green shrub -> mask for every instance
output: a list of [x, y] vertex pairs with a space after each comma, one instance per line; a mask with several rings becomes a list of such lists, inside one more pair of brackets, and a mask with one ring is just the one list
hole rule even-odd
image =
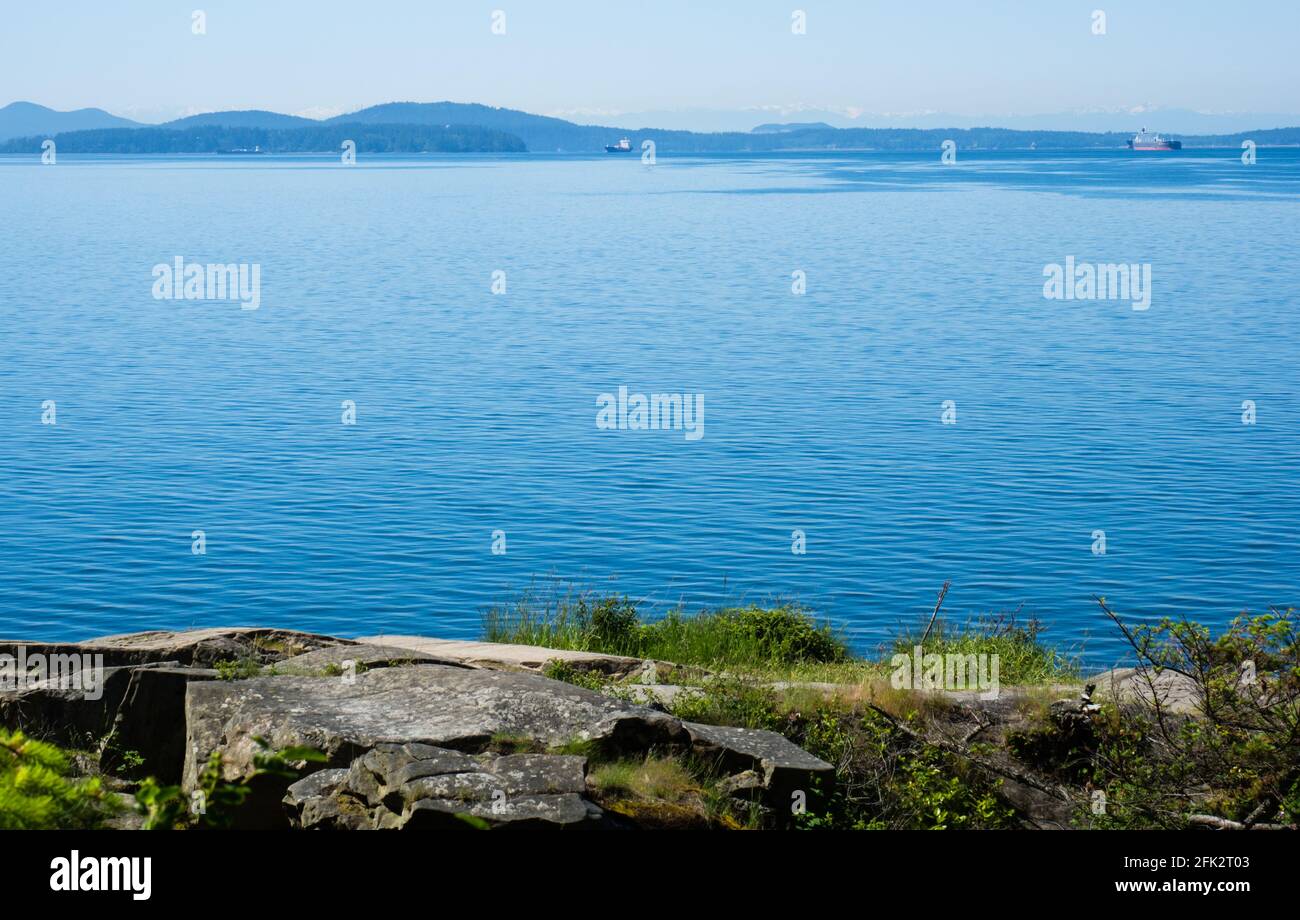
[[594, 646], [606, 651], [623, 650], [619, 653], [634, 652], [639, 643], [638, 631], [639, 621], [637, 610], [634, 604], [625, 598], [604, 598], [579, 616], [590, 622], [591, 640]]
[[28, 738], [21, 733], [0, 729], [0, 830], [29, 829], [77, 829], [97, 827], [119, 810], [117, 800], [103, 789], [99, 779], [79, 779], [72, 777], [70, 756], [54, 745]]
[[594, 670], [578, 668], [571, 662], [561, 659], [554, 659], [547, 662], [543, 669], [543, 675], [551, 679], [560, 681], [598, 692], [604, 691], [610, 688], [611, 681], [602, 673]]
[[257, 659], [250, 656], [246, 656], [241, 658], [217, 661], [214, 666], [217, 671], [219, 680], [236, 680], [252, 678], [258, 676], [262, 673], [262, 666]]
[[[1198, 623], [1165, 619], [1157, 624], [1129, 628], [1102, 603], [1129, 643], [1138, 664], [1139, 695], [1107, 703], [1092, 715], [1086, 732], [1050, 723], [1010, 739], [1012, 750], [1039, 770], [1076, 786], [1078, 824], [1105, 828], [1184, 828], [1190, 825], [1242, 827], [1293, 827], [1300, 822], [1300, 624], [1292, 610], [1236, 619], [1216, 638]], [[1145, 681], [1157, 679], [1176, 675], [1196, 712], [1173, 712], [1146, 689]], [[1099, 793], [1105, 807], [1090, 807]]]
[[750, 607], [735, 611], [724, 611], [718, 615], [722, 618], [734, 617], [735, 627], [743, 637], [756, 643], [761, 659], [782, 663], [807, 662], [829, 663], [845, 660], [848, 656], [847, 647], [832, 634], [829, 627], [816, 625], [809, 617], [797, 609], [789, 607], [766, 608]]
[[814, 713], [800, 724], [792, 722], [787, 733], [794, 741], [835, 767], [835, 782], [820, 806], [797, 818], [797, 825], [807, 829], [908, 829], [919, 830], [1004, 828], [1014, 826], [1014, 814], [997, 796], [998, 783], [956, 758], [899, 730], [878, 712], [847, 707], [827, 707]]

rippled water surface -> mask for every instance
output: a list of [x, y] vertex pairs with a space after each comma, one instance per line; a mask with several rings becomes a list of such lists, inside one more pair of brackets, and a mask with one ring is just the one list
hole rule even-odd
[[[1091, 598], [1099, 594], [1134, 618], [1184, 614], [1211, 623], [1300, 599], [1300, 467], [1296, 244], [1300, 234], [1300, 152], [1261, 150], [1257, 166], [1243, 167], [1233, 152], [962, 155], [952, 168], [930, 156], [840, 155], [632, 159], [542, 157], [372, 160], [345, 169], [333, 158], [60, 158], [57, 167], [0, 157], [0, 469], [0, 634], [67, 640], [140, 629], [255, 622], [351, 635], [385, 631], [475, 637], [483, 608], [553, 580], [628, 594], [654, 608], [795, 598], [840, 624], [864, 651], [927, 615], [941, 583], [953, 581], [945, 610], [955, 618], [1018, 609], [1100, 664], [1121, 652]], [[1147, 312], [1123, 302], [1044, 300], [1043, 267], [1066, 260], [1151, 263], [1154, 292]], [[175, 259], [261, 264], [261, 304], [154, 300], [152, 266]], [[597, 430], [596, 397], [623, 385], [632, 392], [704, 394], [704, 434]], [[357, 425], [340, 424], [342, 401], [356, 401]], [[191, 553], [192, 531], [206, 531], [206, 556]], [[793, 271], [807, 272], [807, 294], [791, 293]], [[941, 424], [943, 401], [956, 403], [957, 425]], [[792, 531], [806, 533], [806, 555], [791, 553]], [[55, 401], [57, 425], [41, 424], [44, 401]], [[1243, 401], [1256, 403], [1257, 425], [1242, 424]], [[506, 554], [492, 554], [492, 531], [506, 532]], [[505, 271], [506, 293], [491, 293], [495, 270]]]

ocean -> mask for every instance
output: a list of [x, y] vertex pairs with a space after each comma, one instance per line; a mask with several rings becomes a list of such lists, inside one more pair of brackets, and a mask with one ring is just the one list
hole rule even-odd
[[[1262, 149], [1251, 167], [1233, 150], [970, 153], [947, 165], [935, 154], [824, 153], [657, 158], [542, 155], [434, 157], [181, 157], [0, 157], [0, 425], [0, 635], [21, 640], [72, 640], [135, 630], [256, 623], [351, 636], [385, 632], [475, 638], [490, 606], [577, 590], [627, 595], [649, 615], [738, 603], [800, 602], [869, 654], [902, 629], [925, 624], [944, 581], [950, 620], [1002, 614], [1041, 621], [1045, 639], [1100, 666], [1121, 660], [1124, 648], [1093, 597], [1137, 623], [1183, 616], [1211, 625], [1300, 601], [1300, 373], [1296, 242], [1300, 235], [1300, 151]], [[234, 265], [224, 297], [206, 274], [190, 290], [168, 277], [180, 266]]]

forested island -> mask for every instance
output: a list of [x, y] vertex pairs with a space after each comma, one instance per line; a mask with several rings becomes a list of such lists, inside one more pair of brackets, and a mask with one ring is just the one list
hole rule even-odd
[[[54, 137], [59, 153], [86, 154], [210, 154], [251, 151], [281, 154], [339, 152], [346, 140], [354, 141], [358, 153], [381, 154], [420, 153], [521, 153], [527, 149], [521, 138], [504, 132], [478, 126], [410, 124], [363, 124], [343, 123], [284, 129], [219, 125], [213, 124], [181, 129], [158, 127], [96, 129], [61, 133]], [[40, 153], [43, 137], [15, 138], [0, 145], [0, 153]]]
[[[637, 128], [577, 124], [560, 118], [476, 104], [395, 102], [374, 106], [324, 121], [260, 110], [205, 113], [154, 126], [141, 125], [83, 128], [87, 115], [55, 112], [19, 102], [0, 111], [0, 153], [38, 153], [44, 140], [53, 138], [60, 153], [143, 154], [215, 153], [256, 148], [269, 153], [338, 152], [344, 140], [354, 140], [358, 153], [599, 153], [625, 135], [638, 152], [645, 141], [653, 141], [657, 153], [675, 154], [845, 151], [934, 152], [950, 139], [963, 151], [1124, 149], [1133, 132], [1022, 130], [992, 127], [958, 128], [836, 128], [822, 123], [764, 124], [749, 132], [705, 133], [647, 127]], [[1174, 135], [1186, 148], [1239, 148], [1246, 139], [1261, 147], [1300, 145], [1300, 126], [1220, 135]], [[35, 125], [44, 124], [50, 133], [32, 134]], [[93, 109], [104, 120], [115, 117]], [[68, 127], [53, 131], [59, 121]]]

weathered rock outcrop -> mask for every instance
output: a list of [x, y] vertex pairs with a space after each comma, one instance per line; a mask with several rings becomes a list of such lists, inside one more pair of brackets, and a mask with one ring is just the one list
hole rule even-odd
[[365, 671], [354, 678], [274, 676], [239, 681], [190, 684], [186, 703], [187, 751], [184, 785], [191, 789], [210, 751], [223, 752], [225, 777], [234, 780], [251, 774], [260, 736], [273, 748], [306, 745], [324, 752], [333, 765], [342, 766], [378, 744], [415, 742], [462, 751], [482, 751], [496, 735], [520, 738], [544, 745], [558, 745], [577, 740], [599, 742], [612, 750], [643, 751], [655, 745], [686, 748], [691, 739], [681, 722], [666, 714], [533, 674], [471, 669], [435, 664]]
[[[813, 798], [829, 784], [832, 768], [774, 732], [684, 723], [665, 713], [530, 673], [472, 669], [425, 663], [363, 672], [352, 678], [275, 676], [188, 686], [186, 708], [188, 758], [183, 785], [192, 789], [210, 752], [221, 751], [225, 778], [238, 781], [253, 775], [260, 737], [273, 749], [307, 745], [325, 753], [330, 767], [291, 786], [285, 799], [295, 826], [314, 828], [460, 827], [466, 814], [494, 826], [595, 826], [609, 822], [585, 792], [585, 758], [545, 751], [583, 742], [607, 756], [644, 756], [647, 752], [692, 753], [721, 771], [745, 774], [729, 789], [786, 814], [796, 791]], [[505, 755], [491, 752], [504, 741], [538, 747], [537, 752]]]
[[752, 783], [747, 787], [763, 789], [765, 800], [778, 807], [789, 806], [794, 795], [802, 793], [804, 803], [813, 800], [827, 791], [833, 776], [832, 766], [800, 748], [781, 735], [770, 731], [688, 723], [683, 723], [691, 737], [693, 752], [698, 756], [715, 758], [727, 773], [753, 774], [759, 780], [756, 788]]
[[647, 663], [638, 658], [591, 652], [552, 649], [525, 645], [438, 639], [418, 636], [381, 635], [361, 639], [360, 642], [391, 647], [400, 647], [469, 666], [499, 670], [517, 670], [539, 672], [551, 661], [563, 661], [580, 669], [595, 671], [612, 678], [622, 680], [646, 671]]
[[[167, 784], [180, 783], [184, 759], [185, 734], [181, 729], [185, 718], [184, 703], [188, 684], [192, 681], [209, 681], [218, 679], [219, 672], [213, 669], [161, 665], [156, 667], [143, 666], [130, 669], [130, 681], [116, 712], [101, 751], [100, 767], [107, 772], [144, 772]], [[143, 761], [139, 770], [127, 766], [126, 759], [134, 754]]]
[[441, 664], [456, 667], [470, 667], [454, 659], [444, 658], [411, 649], [362, 643], [351, 645], [322, 648], [277, 662], [270, 667], [274, 674], [296, 676], [343, 676], [377, 668], [405, 666], [423, 664]]
[[27, 654], [102, 655], [105, 667], [167, 662], [189, 666], [210, 667], [219, 661], [252, 660], [262, 664], [268, 664], [321, 648], [357, 644], [352, 640], [342, 639], [290, 630], [256, 627], [230, 627], [226, 628], [207, 628], [179, 631], [152, 631], [95, 638], [77, 643], [29, 643], [11, 640], [0, 640], [0, 654], [16, 655], [19, 648], [24, 648]]
[[[602, 674], [654, 683], [674, 666], [613, 656], [403, 637], [384, 642], [358, 642], [283, 630], [240, 628], [132, 634], [69, 644], [0, 643], [0, 654], [23, 647], [28, 655], [102, 656], [103, 671], [93, 693], [51, 680], [0, 692], [0, 723], [77, 747], [98, 748], [100, 769], [116, 776], [147, 775], [193, 792], [212, 753], [219, 754], [223, 779], [250, 786], [235, 826], [349, 829], [500, 827], [561, 828], [627, 826], [628, 818], [604, 814], [587, 787], [588, 752], [603, 759], [692, 754], [724, 775], [718, 789], [763, 804], [776, 814], [787, 813], [792, 793], [817, 794], [832, 768], [775, 733], [686, 723], [660, 710], [551, 679], [536, 672], [556, 658]], [[258, 755], [295, 747], [311, 747], [325, 754], [325, 763], [300, 764], [296, 783], [279, 771], [260, 771]]]
[[1157, 672], [1152, 669], [1119, 668], [1111, 670], [1090, 679], [1088, 683], [1096, 685], [1096, 694], [1101, 697], [1108, 697], [1118, 702], [1138, 701], [1149, 705], [1157, 701], [1165, 711], [1181, 715], [1197, 715], [1201, 713], [1203, 701], [1195, 681], [1189, 677], [1167, 669]]
[[[265, 666], [293, 656], [356, 647], [350, 640], [264, 627], [148, 632], [96, 638], [77, 643], [0, 642], [0, 653], [22, 661], [28, 669], [17, 687], [0, 688], [0, 724], [68, 746], [101, 750], [101, 769], [112, 772], [123, 770], [124, 757], [143, 758], [142, 770], [165, 782], [179, 782], [183, 768], [185, 688], [189, 682], [213, 680], [219, 673], [208, 666], [236, 660]], [[37, 660], [48, 676], [43, 680], [31, 681]]]
[[540, 754], [478, 755], [416, 743], [379, 745], [353, 761], [350, 768], [319, 771], [291, 786], [284, 799], [293, 826], [309, 829], [468, 829], [477, 821], [492, 827], [526, 828], [596, 826], [604, 821], [604, 813], [586, 798], [586, 759], [580, 756]]

